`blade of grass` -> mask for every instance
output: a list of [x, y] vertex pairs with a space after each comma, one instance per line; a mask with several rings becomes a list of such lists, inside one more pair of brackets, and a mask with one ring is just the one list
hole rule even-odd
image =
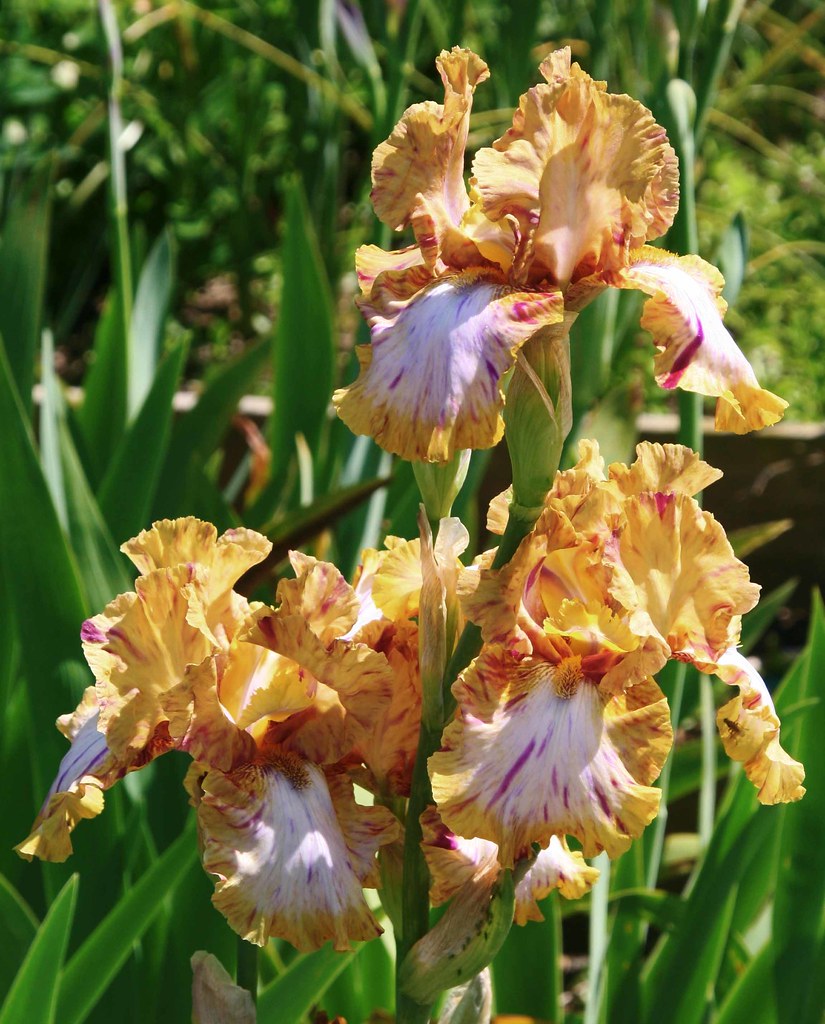
[[62, 1018], [55, 1015], [60, 975], [72, 925], [77, 895], [78, 875], [73, 875], [62, 889], [39, 929], [16, 976], [0, 1011], [0, 1024], [49, 1024]]
[[100, 508], [113, 537], [119, 541], [131, 536], [148, 525], [149, 512], [153, 502], [170, 438], [174, 413], [172, 400], [184, 367], [188, 345], [181, 342], [171, 350], [160, 366], [139, 413], [131, 424], [114, 454], [98, 493]]
[[194, 831], [191, 820], [178, 839], [162, 854], [148, 871], [141, 877], [69, 960], [63, 973], [58, 1002], [60, 1024], [82, 1024], [128, 957], [134, 944], [146, 930], [162, 907], [166, 896], [172, 891], [196, 858]]
[[30, 188], [15, 191], [11, 196], [9, 210], [2, 228], [2, 244], [0, 248], [0, 334], [6, 341], [8, 359], [12, 377], [15, 381], [25, 410], [30, 412], [37, 350], [39, 346], [47, 261], [51, 204], [49, 186], [50, 166], [46, 173], [34, 174]]
[[128, 407], [130, 416], [134, 416], [142, 406], [152, 386], [162, 351], [164, 327], [171, 293], [173, 277], [173, 261], [172, 238], [170, 231], [166, 228], [156, 240], [142, 268], [137, 287], [131, 323], [132, 344], [130, 350], [131, 362], [128, 371]]
[[337, 952], [328, 944], [316, 952], [299, 955], [286, 970], [259, 994], [258, 1005], [258, 1024], [302, 1024], [306, 1016], [319, 1001], [328, 987], [364, 948], [364, 944], [359, 944], [354, 952]]
[[[825, 936], [825, 791], [821, 785], [813, 784], [802, 801], [786, 808], [773, 920], [775, 960], [774, 976], [776, 985], [778, 1018], [781, 1023], [813, 1024], [821, 1019], [821, 1006], [810, 1005], [810, 980], [817, 970], [817, 957]], [[794, 753], [805, 765], [810, 780], [825, 779], [825, 745], [822, 740], [825, 723], [825, 701], [822, 697], [821, 682], [825, 668], [825, 611], [818, 593], [814, 597], [808, 647], [807, 669], [801, 697], [818, 697], [801, 717], [797, 726], [799, 732]]]

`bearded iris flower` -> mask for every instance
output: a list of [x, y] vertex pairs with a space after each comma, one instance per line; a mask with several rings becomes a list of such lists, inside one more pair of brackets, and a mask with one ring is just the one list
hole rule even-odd
[[[652, 677], [670, 658], [685, 661], [740, 688], [740, 695], [720, 709], [718, 721], [726, 752], [743, 764], [763, 803], [789, 802], [803, 796], [804, 769], [780, 747], [780, 724], [767, 689], [753, 668], [737, 651], [742, 614], [755, 605], [758, 593], [714, 518], [698, 506], [692, 495], [719, 475], [690, 451], [679, 446], [639, 445], [635, 464], [610, 466], [607, 477], [595, 443], [584, 442], [578, 465], [558, 477], [536, 526], [504, 569], [467, 570], [462, 580], [464, 614], [480, 625], [486, 645], [453, 686], [459, 715], [444, 731], [442, 747], [429, 761], [434, 798], [445, 826], [457, 835], [495, 842], [504, 867], [530, 856], [534, 843], [546, 848], [553, 837], [575, 836], [587, 857], [604, 850], [613, 858], [625, 850], [657, 813], [660, 792], [652, 787], [673, 740], [666, 701]], [[499, 529], [506, 497], [495, 501], [490, 525]]]
[[359, 641], [341, 639], [356, 623], [362, 602], [333, 566], [293, 554], [296, 578], [279, 584], [277, 609], [250, 603], [233, 589], [240, 575], [268, 554], [270, 542], [249, 530], [231, 530], [218, 539], [215, 528], [192, 518], [159, 522], [123, 547], [141, 573], [133, 593], [122, 595], [82, 627], [83, 648], [96, 680], [75, 712], [58, 723], [71, 745], [29, 837], [17, 847], [21, 856], [63, 861], [71, 852], [70, 833], [80, 819], [101, 813], [104, 791], [125, 774], [176, 748], [194, 758], [185, 784], [196, 809], [204, 868], [218, 879], [213, 901], [240, 935], [262, 945], [271, 934], [285, 938], [301, 949], [314, 949], [330, 939], [339, 950], [382, 931], [365, 901], [362, 888], [378, 885], [377, 849], [397, 839], [399, 823], [384, 807], [357, 804], [347, 764], [360, 737], [390, 701], [394, 679], [388, 658]]
[[411, 107], [374, 155], [372, 200], [378, 217], [394, 230], [412, 228], [416, 244], [390, 253], [369, 245], [356, 253], [361, 309], [371, 328], [371, 344], [357, 350], [361, 368], [358, 380], [333, 396], [340, 416], [355, 433], [371, 435], [382, 447], [407, 459], [446, 462], [460, 449], [492, 447], [502, 436], [504, 389], [522, 345], [541, 328], [567, 321], [607, 287], [640, 290], [648, 295], [641, 322], [656, 344], [655, 374], [659, 385], [717, 397], [716, 428], [742, 433], [779, 421], [787, 403], [759, 386], [752, 369], [723, 325], [722, 275], [696, 256], [680, 257], [645, 244], [667, 232], [678, 207], [678, 171], [675, 153], [647, 108], [626, 95], [613, 95], [571, 62], [569, 47], [551, 54], [539, 67], [545, 80], [522, 96], [509, 131], [474, 157], [468, 192], [463, 167], [473, 92], [489, 76], [486, 64], [471, 51], [454, 48], [436, 61], [445, 89], [445, 103], [422, 102]]

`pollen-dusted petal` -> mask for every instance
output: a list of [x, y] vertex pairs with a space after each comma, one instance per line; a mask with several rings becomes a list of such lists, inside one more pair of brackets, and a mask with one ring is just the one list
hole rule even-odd
[[273, 651], [294, 662], [304, 672], [337, 693], [348, 714], [367, 727], [388, 703], [392, 687], [392, 672], [384, 655], [370, 649], [365, 644], [336, 640], [325, 646], [308, 626], [304, 618], [298, 615], [283, 615], [280, 610], [273, 613], [267, 608], [256, 613], [255, 622], [244, 639]]
[[[169, 733], [178, 748], [184, 750], [197, 760], [211, 767], [226, 771], [254, 756], [255, 745], [253, 738], [232, 718], [219, 697], [219, 677], [226, 669], [214, 658], [208, 658], [199, 665], [187, 668], [182, 683], [161, 695], [161, 703], [168, 720]], [[248, 644], [235, 646], [247, 648], [254, 654], [267, 654], [260, 649]]]
[[388, 271], [396, 272], [405, 271], [413, 267], [423, 267], [423, 261], [420, 250], [416, 244], [400, 250], [386, 251], [375, 245], [365, 245], [358, 248], [355, 253], [356, 275], [362, 295], [369, 296], [376, 278]]
[[421, 687], [419, 671], [418, 628], [414, 622], [401, 621], [393, 624], [387, 623], [381, 635], [376, 637], [373, 645], [387, 660], [392, 673], [392, 687], [389, 703], [366, 725], [355, 726], [355, 751], [370, 771], [376, 792], [385, 795], [409, 795], [417, 748], [421, 714]]
[[650, 247], [644, 247], [633, 253], [632, 263], [610, 282], [619, 287], [641, 290], [652, 297], [645, 303], [641, 325], [652, 334], [657, 350], [655, 369], [657, 383], [667, 389], [677, 388], [717, 398], [715, 428], [741, 434], [773, 424], [782, 418], [787, 402], [760, 387], [752, 368], [723, 324], [724, 302], [720, 297], [723, 281], [717, 269], [696, 256], [678, 256]]
[[299, 615], [305, 618], [309, 627], [322, 643], [326, 644], [346, 633], [354, 625], [359, 609], [359, 602], [354, 590], [334, 564], [321, 561], [297, 551], [291, 551], [289, 557], [296, 576], [295, 580], [285, 579], [278, 584], [277, 597], [281, 615]]
[[550, 613], [544, 622], [544, 632], [551, 640], [555, 637], [563, 638], [573, 655], [580, 658], [582, 671], [588, 678], [597, 683], [604, 695], [621, 694], [629, 687], [635, 688], [661, 669], [667, 662], [669, 650], [661, 640], [651, 637], [639, 637], [630, 629], [624, 617], [616, 614], [606, 603], [603, 589], [598, 597], [587, 602], [567, 599], [547, 606]]
[[576, 899], [588, 892], [599, 876], [599, 870], [586, 863], [581, 852], [569, 850], [565, 837], [552, 836], [547, 846], [540, 851], [527, 871], [516, 887], [516, 900], [514, 920], [517, 925], [523, 925], [529, 920], [545, 920], [537, 903], [556, 889], [566, 899]]
[[645, 715], [636, 711], [629, 719], [618, 711], [613, 715], [596, 686], [585, 680], [557, 691], [554, 666], [534, 657], [518, 660], [502, 648], [487, 647], [453, 687], [461, 715], [444, 730], [443, 748], [428, 760], [434, 795], [442, 819], [453, 832], [469, 838], [479, 836], [499, 844], [499, 861], [507, 867], [529, 852], [534, 842], [545, 846], [553, 835], [571, 834], [581, 842], [585, 857], [606, 850], [611, 857], [620, 855], [656, 815], [660, 792], [638, 782], [623, 761], [609, 728], [627, 728], [626, 743], [647, 744], [651, 725], [660, 727], [660, 713], [656, 705]]
[[715, 666], [699, 666], [705, 671], [713, 671], [728, 684], [738, 686], [740, 694], [718, 710], [717, 725], [727, 754], [735, 761], [743, 762], [746, 776], [758, 789], [758, 799], [763, 805], [797, 801], [806, 791], [802, 783], [805, 777], [804, 767], [786, 753], [780, 744], [780, 722], [769, 692], [762, 678], [750, 662], [732, 647], [721, 656]]
[[372, 344], [357, 349], [362, 371], [355, 382], [332, 397], [339, 414], [354, 433], [371, 435], [381, 447], [408, 460], [447, 461], [460, 449], [492, 447], [503, 432], [501, 379], [513, 367], [518, 349], [540, 326], [563, 319], [563, 300], [560, 293], [535, 293], [510, 291], [496, 279], [472, 271], [435, 281], [406, 301], [385, 301], [381, 295], [360, 303], [371, 327]]
[[421, 546], [420, 539], [406, 540], [387, 538], [391, 545], [388, 551], [382, 555], [381, 564], [375, 574], [372, 593], [373, 600], [386, 617], [394, 621], [416, 615], [418, 611], [419, 599], [422, 582], [421, 561]]
[[[539, 84], [522, 96], [511, 127], [491, 148], [481, 148], [474, 159], [472, 183], [486, 215], [494, 220], [514, 214], [525, 234], [532, 232], [533, 249], [529, 280], [547, 279], [562, 286], [597, 271], [624, 266], [630, 246], [646, 239], [650, 224], [660, 218], [661, 195], [651, 184], [662, 178], [671, 151], [665, 133], [645, 107], [627, 96], [608, 94], [582, 72], [567, 77], [555, 76], [552, 84]], [[657, 212], [646, 209], [649, 197]]]
[[611, 464], [608, 471], [609, 477], [624, 497], [646, 492], [681, 493], [692, 497], [722, 477], [722, 472], [703, 461], [697, 453], [684, 445], [641, 442], [636, 447], [636, 460], [629, 466], [619, 463]]
[[526, 592], [533, 597], [533, 609], [538, 615], [536, 621], [540, 626], [546, 616], [546, 610], [535, 596], [544, 563], [550, 553], [557, 555], [577, 546], [579, 539], [566, 517], [551, 507], [542, 513], [534, 529], [520, 544], [512, 559], [501, 570], [483, 569], [478, 573], [460, 575], [458, 589], [464, 615], [481, 627], [483, 639], [487, 642], [503, 642], [512, 634], [523, 635], [518, 627], [519, 614]]
[[397, 825], [385, 809], [362, 807], [347, 806], [340, 792], [336, 806], [322, 770], [294, 755], [273, 753], [268, 759], [248, 764], [228, 774], [210, 770], [201, 780], [198, 816], [204, 870], [218, 877], [213, 902], [239, 935], [262, 946], [270, 936], [284, 938], [301, 950], [312, 950], [331, 940], [336, 949], [349, 950], [351, 942], [372, 939], [382, 931], [363, 899], [362, 882], [365, 864], [382, 844], [396, 838]]
[[128, 556], [142, 574], [187, 563], [203, 565], [208, 571], [210, 594], [215, 597], [231, 589], [237, 581], [248, 569], [262, 561], [270, 552], [272, 545], [264, 536], [246, 528], [230, 529], [218, 538], [216, 528], [210, 523], [189, 517], [172, 520], [162, 520], [121, 546], [121, 550]]
[[756, 604], [759, 588], [750, 582], [747, 567], [736, 558], [723, 530], [711, 514], [701, 510], [695, 500], [683, 494], [646, 493], [627, 499], [624, 505], [625, 523], [605, 547], [605, 560], [612, 570], [610, 593], [630, 614], [629, 625], [638, 636], [655, 636], [667, 642], [673, 655], [692, 660], [712, 662], [737, 639], [741, 616]]
[[166, 717], [161, 705], [160, 696], [181, 682], [188, 666], [196, 665], [217, 652], [215, 639], [204, 624], [204, 606], [200, 572], [193, 563], [152, 571], [136, 580], [135, 593], [120, 595], [100, 614], [84, 623], [81, 632], [86, 659], [97, 680], [100, 703], [100, 730], [106, 734], [108, 745], [118, 758], [128, 763], [148, 742], [157, 727]]
[[471, 51], [455, 47], [450, 52], [442, 51], [436, 62], [445, 90], [444, 105], [429, 101], [415, 104], [407, 109], [387, 140], [376, 148], [372, 163], [372, 201], [378, 218], [395, 230], [402, 230], [409, 222], [420, 196], [442, 207], [451, 223], [458, 224], [469, 203], [464, 182], [464, 156], [473, 94], [476, 86], [489, 77], [488, 65]]
[[431, 877], [430, 899], [434, 906], [439, 906], [451, 898], [480, 871], [491, 865], [497, 864], [498, 849], [495, 843], [480, 838], [466, 839], [451, 832], [442, 821], [435, 807], [429, 805], [421, 815], [422, 838], [421, 846]]

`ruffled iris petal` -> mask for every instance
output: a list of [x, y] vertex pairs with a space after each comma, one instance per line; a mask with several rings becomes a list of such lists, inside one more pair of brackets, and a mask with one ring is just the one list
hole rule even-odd
[[515, 216], [525, 234], [533, 233], [531, 280], [546, 278], [563, 286], [596, 271], [624, 266], [630, 246], [641, 243], [668, 220], [671, 210], [675, 210], [673, 154], [663, 130], [644, 106], [626, 96], [611, 95], [570, 62], [569, 47], [542, 65], [550, 84], [539, 84], [522, 96], [511, 127], [492, 147], [479, 150], [473, 164], [473, 185], [485, 214], [495, 220], [508, 215]]
[[247, 940], [263, 945], [271, 935], [284, 938], [301, 950], [313, 950], [330, 940], [339, 951], [349, 949], [352, 941], [367, 941], [382, 931], [363, 898], [362, 883], [374, 880], [374, 855], [379, 847], [397, 836], [397, 821], [382, 807], [359, 807], [338, 779], [334, 796], [321, 769], [290, 754], [272, 755], [268, 760], [248, 764], [227, 775], [213, 770], [201, 778], [198, 813], [204, 869], [218, 877], [213, 901], [235, 931]]
[[80, 633], [86, 659], [97, 680], [100, 703], [100, 728], [106, 735], [109, 748], [126, 763], [138, 757], [160, 723], [166, 721], [161, 696], [182, 682], [187, 668], [216, 653], [216, 641], [205, 622], [206, 609], [201, 576], [197, 567], [190, 563], [166, 569], [157, 569], [138, 579], [135, 584], [136, 592], [119, 596], [100, 614], [85, 622]]
[[710, 513], [702, 511], [694, 500], [683, 494], [645, 494], [628, 499], [624, 505], [625, 524], [605, 549], [605, 559], [613, 571], [609, 592], [630, 612], [629, 625], [639, 636], [655, 636], [667, 642], [673, 655], [690, 660], [713, 661], [737, 639], [741, 615], [755, 605], [760, 589], [749, 581], [747, 567], [736, 558], [722, 528]]
[[461, 716], [444, 730], [443, 749], [429, 760], [434, 797], [443, 820], [452, 831], [469, 838], [478, 836], [498, 843], [502, 865], [510, 866], [536, 843], [545, 846], [553, 835], [571, 834], [581, 841], [586, 857], [606, 849], [611, 857], [622, 853], [657, 813], [660, 792], [635, 778], [621, 756], [612, 734], [625, 729], [629, 742], [660, 748], [664, 759], [672, 739], [666, 702], [662, 696], [628, 716], [622, 706], [605, 702], [597, 687], [585, 680], [563, 692], [554, 683], [556, 668], [540, 659], [516, 659], [500, 648], [488, 647], [453, 687]]
[[716, 409], [716, 428], [741, 434], [773, 424], [781, 419], [787, 402], [760, 387], [753, 370], [722, 322], [725, 305], [720, 296], [723, 281], [717, 270], [696, 256], [678, 256], [645, 246], [634, 254], [632, 264], [620, 273], [614, 282], [618, 287], [640, 289], [652, 297], [645, 304], [641, 325], [653, 335], [658, 352], [655, 362], [656, 380], [663, 388], [678, 388], [718, 398]]
[[386, 293], [361, 305], [371, 326], [372, 344], [358, 349], [361, 372], [355, 383], [333, 395], [340, 416], [354, 433], [371, 435], [382, 447], [409, 460], [448, 461], [459, 449], [492, 447], [503, 432], [501, 379], [514, 363], [518, 349], [542, 324], [561, 321], [564, 310], [561, 294], [516, 292], [475, 272], [439, 279], [407, 300], [394, 301]]
[[553, 836], [546, 847], [539, 852], [531, 865], [516, 887], [514, 920], [517, 925], [523, 925], [529, 920], [543, 921], [544, 917], [537, 903], [556, 889], [566, 899], [576, 899], [588, 892], [599, 876], [599, 870], [586, 863], [581, 852], [570, 850], [564, 837]]
[[189, 517], [172, 520], [162, 520], [122, 545], [121, 549], [131, 560], [142, 574], [187, 563], [201, 565], [208, 573], [211, 600], [230, 590], [243, 574], [264, 559], [271, 549], [271, 543], [262, 535], [244, 528], [230, 529], [218, 538], [216, 528], [210, 523]]
[[451, 224], [458, 224], [468, 204], [464, 175], [464, 156], [473, 94], [476, 86], [489, 77], [488, 67], [483, 60], [470, 51], [456, 47], [451, 51], [442, 51], [436, 62], [445, 90], [445, 101], [443, 105], [431, 101], [415, 104], [407, 109], [387, 140], [377, 147], [373, 156], [371, 197], [377, 216], [392, 229], [400, 230], [408, 225], [421, 197], [432, 208], [441, 211]]
[[728, 684], [738, 686], [740, 694], [718, 710], [717, 725], [727, 754], [734, 760], [742, 762], [747, 778], [758, 788], [758, 800], [765, 805], [795, 801], [804, 796], [805, 788], [802, 784], [805, 774], [803, 766], [787, 754], [780, 744], [780, 722], [770, 695], [762, 678], [750, 662], [732, 647], [722, 655], [715, 666], [704, 667], [706, 671], [713, 671]]

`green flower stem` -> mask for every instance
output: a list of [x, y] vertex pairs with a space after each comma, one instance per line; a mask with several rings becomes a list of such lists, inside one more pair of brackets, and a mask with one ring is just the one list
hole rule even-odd
[[588, 987], [583, 1024], [599, 1024], [601, 1016], [600, 1009], [605, 981], [605, 962], [609, 937], [608, 920], [610, 881], [610, 861], [605, 853], [600, 853], [593, 864], [601, 871], [591, 893], [591, 910], [589, 920], [589, 958]]
[[[442, 691], [444, 702], [442, 721], [436, 724], [423, 715], [413, 777], [405, 822], [404, 859], [402, 902], [402, 926], [397, 938], [397, 969], [401, 965], [409, 949], [429, 931], [429, 893], [430, 877], [421, 847], [422, 835], [420, 817], [425, 808], [433, 802], [431, 786], [427, 768], [427, 760], [440, 747], [443, 724], [451, 718], [455, 708], [455, 702], [450, 689], [456, 677], [477, 654], [481, 647], [481, 631], [471, 622], [465, 628], [444, 673]], [[493, 563], [493, 568], [500, 568], [510, 560], [524, 537], [530, 532], [541, 511], [541, 507], [525, 508], [513, 502], [506, 528]], [[416, 1002], [403, 994], [397, 984], [396, 1024], [419, 1024], [428, 1020], [431, 1007]]]
[[[427, 759], [439, 748], [442, 728], [430, 728], [422, 721], [405, 826], [401, 932], [396, 935], [396, 964], [398, 970], [410, 948], [429, 931], [429, 894], [430, 876], [421, 846], [422, 836], [420, 816], [432, 799], [431, 786], [427, 768]], [[396, 1024], [418, 1024], [429, 1019], [430, 1006], [420, 1004], [404, 995], [396, 984]]]
[[258, 946], [245, 940], [238, 935], [237, 942], [236, 965], [236, 983], [250, 992], [253, 1004], [257, 1004], [258, 981]]
[[123, 68], [123, 55], [116, 11], [111, 0], [99, 0], [99, 12], [107, 48], [109, 68], [108, 127], [109, 131], [110, 181], [110, 215], [115, 237], [113, 251], [114, 273], [125, 364], [127, 368], [127, 406], [130, 416], [135, 410], [135, 375], [132, 371], [134, 359], [131, 325], [133, 296], [132, 269], [128, 222], [128, 207], [125, 156], [122, 144], [123, 125], [120, 101], [124, 89]]

